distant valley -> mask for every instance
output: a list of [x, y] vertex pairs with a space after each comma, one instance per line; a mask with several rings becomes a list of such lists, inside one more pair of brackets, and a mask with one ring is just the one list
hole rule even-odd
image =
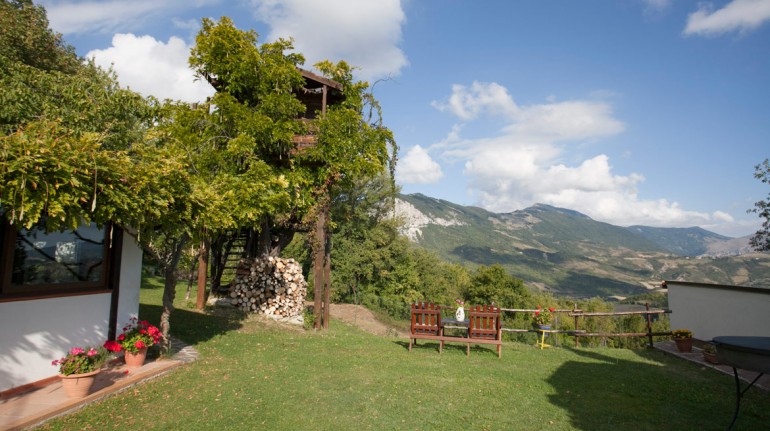
[[576, 211], [540, 204], [510, 213], [492, 213], [477, 207], [468, 207], [418, 194], [398, 196], [395, 214], [404, 220], [403, 234], [422, 247], [435, 252], [445, 260], [469, 266], [500, 264], [513, 276], [523, 279], [530, 288], [576, 297], [624, 297], [657, 289], [662, 279], [748, 286], [770, 286], [770, 254], [753, 252], [748, 243], [748, 237], [728, 238], [700, 228], [658, 228], [642, 226], [621, 227], [597, 221]]

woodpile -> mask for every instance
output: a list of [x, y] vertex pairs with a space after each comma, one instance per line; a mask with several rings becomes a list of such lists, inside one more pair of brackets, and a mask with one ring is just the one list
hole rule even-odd
[[233, 305], [246, 312], [263, 314], [275, 317], [293, 317], [302, 315], [307, 291], [307, 284], [302, 273], [300, 265], [293, 259], [286, 259], [275, 257], [267, 257], [258, 260], [242, 259], [238, 266], [235, 279], [231, 283], [229, 296]]

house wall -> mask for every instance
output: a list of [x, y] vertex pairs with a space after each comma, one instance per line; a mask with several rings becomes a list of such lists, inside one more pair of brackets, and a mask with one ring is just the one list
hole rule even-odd
[[121, 260], [120, 289], [116, 328], [116, 334], [120, 334], [124, 325], [128, 322], [131, 317], [138, 316], [138, 311], [142, 270], [142, 251], [136, 242], [134, 238], [124, 233]]
[[695, 338], [706, 341], [718, 336], [733, 335], [756, 336], [770, 336], [770, 289], [680, 282], [667, 282], [669, 307], [672, 311], [670, 317], [672, 329], [691, 329]]
[[[110, 292], [97, 294], [7, 302], [0, 303], [0, 392], [54, 376], [59, 372], [51, 362], [64, 356], [71, 347], [99, 346], [107, 339], [111, 296]], [[118, 333], [129, 317], [138, 315], [142, 252], [130, 236], [124, 236], [120, 280], [120, 290], [117, 321]]]

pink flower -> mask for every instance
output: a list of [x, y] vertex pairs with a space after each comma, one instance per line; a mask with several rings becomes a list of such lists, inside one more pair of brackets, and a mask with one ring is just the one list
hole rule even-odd
[[87, 356], [90, 357], [94, 356], [98, 354], [98, 351], [92, 348], [90, 348], [87, 353]]
[[79, 347], [75, 347], [70, 350], [70, 354], [74, 356], [79, 355], [85, 353], [85, 349]]

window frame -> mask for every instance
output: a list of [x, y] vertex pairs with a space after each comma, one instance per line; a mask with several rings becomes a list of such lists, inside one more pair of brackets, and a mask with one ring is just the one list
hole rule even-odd
[[111, 292], [111, 274], [112, 250], [111, 243], [113, 228], [111, 224], [104, 225], [103, 263], [104, 267], [100, 281], [84, 281], [54, 284], [50, 283], [18, 286], [12, 284], [14, 250], [19, 230], [12, 226], [7, 221], [3, 221], [0, 230], [0, 302], [38, 299], [106, 293]]

